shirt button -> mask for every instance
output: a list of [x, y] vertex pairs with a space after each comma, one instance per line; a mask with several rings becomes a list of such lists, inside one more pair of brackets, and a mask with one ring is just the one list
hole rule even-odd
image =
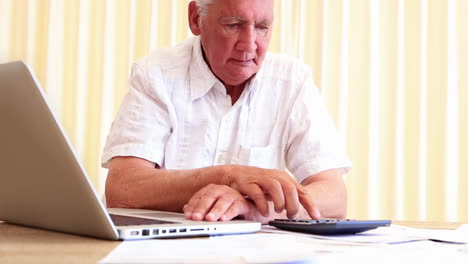
[[225, 164], [225, 156], [223, 155], [219, 155], [218, 160], [218, 164]]

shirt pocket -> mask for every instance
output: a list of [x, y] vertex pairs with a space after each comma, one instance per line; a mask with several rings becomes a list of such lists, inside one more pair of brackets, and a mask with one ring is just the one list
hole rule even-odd
[[278, 144], [270, 144], [264, 147], [246, 147], [242, 145], [238, 145], [235, 151], [232, 159], [232, 163], [241, 165], [250, 166], [268, 169], [278, 169], [282, 167], [281, 158], [281, 152], [278, 148]]

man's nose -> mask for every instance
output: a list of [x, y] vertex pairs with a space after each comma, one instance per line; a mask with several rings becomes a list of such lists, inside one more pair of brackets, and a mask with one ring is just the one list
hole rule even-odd
[[242, 29], [239, 34], [238, 41], [236, 45], [236, 49], [246, 52], [255, 52], [257, 48], [256, 39], [257, 38], [256, 31], [254, 26], [249, 26]]

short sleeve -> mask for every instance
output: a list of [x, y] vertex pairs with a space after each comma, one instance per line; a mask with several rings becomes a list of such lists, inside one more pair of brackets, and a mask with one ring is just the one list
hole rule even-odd
[[[135, 156], [162, 165], [164, 158], [164, 153], [167, 141], [171, 132], [171, 123], [168, 111], [168, 100], [164, 100], [164, 87], [154, 87], [163, 83], [154, 81], [159, 76], [154, 76], [149, 77], [143, 66], [135, 63], [132, 67], [132, 71], [129, 80], [129, 90], [124, 98], [117, 115], [112, 125], [104, 148], [101, 162], [103, 167], [108, 168], [109, 162], [113, 157], [120, 156]], [[153, 75], [158, 71], [152, 71]]]
[[340, 168], [344, 168], [347, 172], [351, 167], [351, 162], [347, 156], [342, 143], [328, 111], [312, 79], [312, 75], [309, 69], [306, 73], [304, 84], [299, 84], [301, 88], [292, 108], [290, 117], [287, 122], [288, 140], [288, 146], [286, 152], [286, 164], [288, 168], [297, 179], [301, 182], [310, 176], [329, 169]]

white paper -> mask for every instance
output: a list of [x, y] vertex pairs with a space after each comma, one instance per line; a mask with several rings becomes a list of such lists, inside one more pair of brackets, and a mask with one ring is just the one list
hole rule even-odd
[[213, 237], [177, 239], [158, 239], [123, 242], [101, 261], [101, 264], [146, 263], [308, 263], [405, 263], [409, 262], [424, 263], [468, 263], [468, 244], [442, 243], [429, 240], [436, 237], [451, 240], [458, 239], [467, 233], [468, 227], [464, 226], [453, 232], [437, 232], [450, 230], [419, 229], [393, 225], [389, 227], [383, 227], [352, 236], [320, 236], [282, 231], [275, 228], [266, 226], [262, 228], [263, 233], [240, 235], [217, 236]]
[[[295, 232], [294, 233], [299, 235], [303, 235], [320, 239], [334, 240], [346, 242], [365, 243], [380, 243], [393, 244], [425, 240], [431, 240], [454, 243], [468, 243], [468, 225], [463, 225], [456, 230], [427, 229], [406, 227], [392, 224], [390, 227], [383, 227], [352, 235], [343, 235], [325, 236], [299, 233]], [[271, 226], [263, 226], [261, 231], [273, 233], [292, 233], [292, 232], [281, 230]]]
[[249, 234], [247, 235], [239, 235], [219, 236], [207, 238], [175, 239], [159, 239], [136, 241], [124, 241], [105, 258], [100, 262], [103, 264], [142, 263], [316, 263], [316, 256], [320, 255], [329, 254], [343, 253], [345, 249], [353, 246], [340, 243], [316, 240], [310, 238], [288, 234]]
[[[361, 233], [349, 235], [340, 235], [326, 236], [302, 233], [294, 232], [294, 234], [304, 236], [311, 237], [319, 239], [339, 241], [346, 242], [358, 243], [379, 244], [392, 244], [409, 242], [422, 240], [426, 240], [427, 238], [422, 236], [419, 234], [410, 233], [406, 227], [392, 225], [389, 227], [382, 227], [374, 229]], [[263, 226], [262, 229], [263, 232], [290, 234], [293, 232], [287, 231], [281, 230], [271, 226]]]
[[409, 231], [416, 235], [429, 239], [437, 241], [455, 243], [468, 243], [468, 226], [463, 225], [458, 228], [459, 229], [453, 230], [431, 229], [410, 228], [412, 229]]
[[318, 257], [318, 263], [324, 264], [345, 263], [373, 264], [375, 263], [384, 264], [407, 263], [412, 263], [437, 264], [441, 263], [460, 264], [468, 264], [468, 245], [464, 244], [460, 244], [442, 243], [426, 240], [408, 243], [385, 245], [378, 247], [373, 246], [368, 248], [367, 247], [355, 248], [348, 250], [341, 254], [329, 254]]

